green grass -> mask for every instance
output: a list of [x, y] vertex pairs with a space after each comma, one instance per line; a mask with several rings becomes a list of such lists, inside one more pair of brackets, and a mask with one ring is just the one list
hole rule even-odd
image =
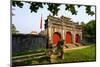
[[65, 56], [64, 61], [65, 62], [80, 62], [91, 61], [95, 61], [96, 59], [96, 51], [95, 47], [96, 49], [95, 45], [93, 45], [87, 48], [80, 49], [74, 50], [72, 50], [65, 52], [64, 58]]
[[[75, 62], [82, 62], [95, 61], [96, 59], [96, 46], [94, 45], [90, 45], [90, 47], [79, 49], [73, 50], [69, 50], [64, 53], [64, 60], [59, 59], [61, 60], [57, 59], [55, 60], [58, 61], [54, 63], [64, 63], [62, 62], [67, 63], [72, 62], [70, 63]], [[42, 57], [44, 58], [37, 59], [33, 59], [31, 60], [18, 63], [13, 63], [16, 65], [26, 65], [39, 64], [49, 64], [51, 63], [47, 60], [50, 58], [46, 57]]]

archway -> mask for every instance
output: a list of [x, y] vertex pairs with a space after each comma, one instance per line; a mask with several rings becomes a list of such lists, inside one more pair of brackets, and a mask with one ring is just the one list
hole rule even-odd
[[66, 39], [65, 37], [66, 41], [67, 44], [72, 43], [72, 36], [71, 32], [66, 32]]
[[75, 36], [75, 42], [78, 43], [80, 42], [80, 37], [77, 33]]
[[57, 32], [56, 31], [53, 35], [53, 44], [57, 45], [58, 42], [61, 38], [61, 34]]

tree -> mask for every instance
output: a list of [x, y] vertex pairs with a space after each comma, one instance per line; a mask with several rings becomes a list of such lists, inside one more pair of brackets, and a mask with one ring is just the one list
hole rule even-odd
[[94, 20], [89, 21], [86, 25], [86, 30], [87, 34], [91, 36], [95, 36], [96, 34], [96, 21]]
[[15, 34], [19, 32], [18, 30], [17, 32], [15, 25], [13, 23], [11, 26], [11, 30], [12, 34]]
[[[56, 2], [56, 4], [52, 3], [47, 3], [33, 2], [29, 1], [31, 2], [27, 1], [24, 1], [26, 2], [25, 3], [29, 3], [30, 4], [30, 8], [31, 12], [35, 12], [36, 13], [39, 8], [43, 8], [43, 5], [48, 5], [48, 10], [54, 15], [52, 16], [57, 15], [58, 15], [58, 11], [60, 10], [59, 7], [61, 4], [57, 4]], [[67, 10], [71, 12], [73, 16], [74, 15], [77, 15], [77, 11], [78, 12], [75, 7], [76, 5], [79, 9], [82, 5], [66, 4], [65, 3], [66, 8], [65, 6], [65, 10]], [[12, 6], [16, 7], [17, 6], [21, 8], [22, 8], [24, 4], [24, 2], [20, 1], [15, 1], [13, 0], [12, 2]], [[91, 16], [95, 14], [91, 9], [91, 6], [89, 5], [85, 5], [86, 12], [88, 15], [92, 15]]]
[[87, 24], [82, 23], [82, 34], [83, 38], [85, 41], [95, 43], [96, 41], [96, 21], [94, 20], [89, 21]]

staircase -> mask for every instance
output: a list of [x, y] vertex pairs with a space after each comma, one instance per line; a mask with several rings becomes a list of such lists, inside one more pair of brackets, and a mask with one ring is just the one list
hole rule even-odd
[[64, 48], [73, 48], [83, 46], [79, 43], [75, 43], [77, 44], [66, 44]]
[[74, 44], [79, 47], [81, 46], [83, 46], [79, 43]]
[[67, 44], [66, 43], [65, 48], [73, 48], [73, 45], [71, 44]]
[[[35, 53], [26, 55], [16, 56], [12, 57], [12, 62], [13, 64], [12, 65], [16, 66], [20, 65], [24, 65], [26, 64], [23, 62], [25, 62], [29, 61], [34, 62], [39, 62], [35, 64], [41, 64], [39, 63], [43, 62], [43, 60], [46, 61], [48, 61], [48, 59], [46, 60], [45, 58], [49, 58], [48, 57], [45, 52], [40, 52], [42, 53]], [[21, 64], [23, 63], [24, 63], [24, 64]], [[31, 64], [32, 64], [32, 63], [31, 62]], [[33, 63], [33, 64], [34, 64], [35, 63]], [[42, 59], [42, 60], [41, 60], [41, 59]]]

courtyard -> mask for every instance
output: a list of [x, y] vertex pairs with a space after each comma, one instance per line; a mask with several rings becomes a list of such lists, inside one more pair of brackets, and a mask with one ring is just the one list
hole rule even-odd
[[[91, 45], [79, 47], [73, 48], [69, 48], [64, 50], [64, 59], [63, 60], [55, 59], [54, 58], [54, 63], [71, 63], [76, 62], [74, 63], [78, 62], [82, 62], [95, 61], [96, 59], [96, 48], [95, 44], [91, 44]], [[45, 50], [41, 49], [37, 51], [34, 51], [34, 56], [33, 54], [32, 56], [33, 52], [25, 52], [17, 54], [16, 53], [17, 56], [13, 56], [13, 58], [16, 57], [17, 60], [19, 56], [20, 60], [20, 61], [16, 60], [16, 61], [13, 60], [13, 65], [30, 65], [45, 64], [51, 64], [48, 59], [51, 59], [49, 58], [43, 53]], [[28, 56], [27, 60], [25, 60], [26, 55], [28, 55]], [[24, 60], [21, 61], [22, 56], [23, 58], [24, 56]], [[28, 59], [29, 58], [31, 59]]]

